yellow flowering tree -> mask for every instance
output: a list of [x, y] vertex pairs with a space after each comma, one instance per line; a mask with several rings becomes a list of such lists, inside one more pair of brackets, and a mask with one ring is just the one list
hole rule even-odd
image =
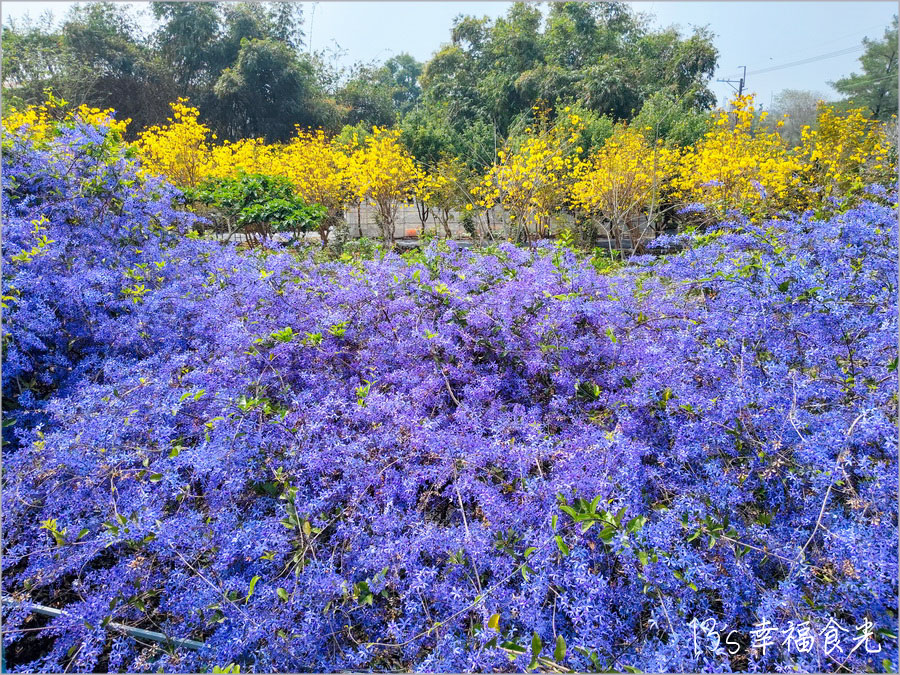
[[323, 245], [327, 245], [329, 233], [343, 218], [346, 204], [355, 197], [349, 170], [350, 158], [340, 145], [326, 137], [323, 131], [306, 131], [298, 129], [294, 138], [277, 152], [275, 164], [277, 173], [286, 177], [292, 182], [298, 194], [309, 204], [320, 204], [326, 208], [326, 215], [317, 226]]
[[412, 199], [420, 179], [420, 172], [413, 158], [399, 142], [399, 130], [387, 130], [375, 127], [371, 137], [367, 138], [362, 146], [351, 155], [347, 168], [349, 184], [358, 200], [373, 203], [377, 209], [377, 219], [384, 243], [394, 243], [394, 225], [398, 207]]
[[526, 128], [526, 138], [514, 149], [508, 144], [497, 153], [498, 161], [487, 172], [480, 183], [472, 189], [478, 204], [487, 210], [498, 204], [509, 215], [509, 237], [529, 241], [533, 234], [539, 236], [549, 234], [549, 221], [566, 203], [567, 186], [570, 179], [573, 157], [582, 151], [576, 144], [581, 128], [581, 120], [566, 109], [558, 121], [549, 128], [539, 110], [539, 123]]
[[703, 204], [711, 216], [720, 218], [733, 208], [755, 219], [768, 217], [784, 209], [796, 207], [800, 196], [800, 162], [789, 150], [781, 135], [762, 126], [767, 114], [756, 112], [752, 95], [736, 98], [731, 111], [720, 111], [713, 123], [712, 129], [693, 146], [685, 149], [674, 184], [674, 196], [685, 202]]
[[802, 131], [802, 142], [796, 153], [803, 165], [803, 176], [811, 206], [826, 206], [830, 198], [845, 199], [847, 204], [869, 184], [896, 185], [897, 158], [895, 146], [889, 142], [884, 124], [865, 118], [864, 109], [852, 109], [842, 113], [820, 101], [818, 111], [816, 128], [804, 127]]
[[638, 130], [621, 124], [616, 128], [612, 136], [588, 158], [576, 162], [573, 167], [573, 177], [569, 195], [572, 205], [592, 221], [605, 229], [609, 242], [615, 242], [617, 249], [621, 250], [623, 238], [628, 237], [634, 250], [640, 248], [641, 242], [655, 232], [655, 224], [664, 209], [664, 197], [677, 170], [678, 152], [664, 146], [661, 140], [653, 144]]
[[167, 124], [152, 126], [140, 133], [136, 142], [136, 146], [143, 160], [144, 170], [149, 173], [166, 176], [172, 183], [181, 188], [195, 187], [211, 175], [210, 141], [217, 138], [207, 126], [198, 121], [199, 110], [188, 105], [187, 99], [179, 98], [177, 102], [171, 104], [173, 115], [167, 119]]
[[210, 147], [207, 160], [203, 166], [203, 178], [235, 178], [239, 173], [266, 175], [283, 175], [278, 155], [278, 146], [266, 145], [262, 138], [249, 138], [233, 142], [227, 141]]

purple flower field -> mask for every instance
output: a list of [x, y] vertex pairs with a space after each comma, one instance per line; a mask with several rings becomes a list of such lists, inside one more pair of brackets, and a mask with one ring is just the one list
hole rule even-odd
[[[658, 242], [678, 253], [643, 256], [606, 269], [562, 246], [544, 242], [531, 249], [505, 244], [471, 252], [444, 241], [416, 253], [334, 256], [286, 248], [246, 251], [189, 236], [194, 215], [179, 209], [175, 188], [138, 177], [136, 161], [95, 128], [77, 124], [40, 150], [19, 139], [6, 150], [3, 165], [3, 608], [5, 657], [11, 671], [204, 671], [238, 665], [243, 672], [372, 670], [377, 671], [897, 671], [897, 195], [880, 194], [824, 221], [808, 214], [757, 225], [740, 221]], [[205, 644], [198, 650], [133, 639], [108, 626], [111, 621]], [[32, 603], [65, 610], [58, 619], [34, 617]]]

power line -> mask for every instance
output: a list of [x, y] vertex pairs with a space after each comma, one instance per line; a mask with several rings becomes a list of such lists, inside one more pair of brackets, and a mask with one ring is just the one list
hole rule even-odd
[[770, 67], [752, 71], [748, 74], [753, 75], [771, 72], [783, 69], [797, 66], [815, 62], [817, 61], [844, 55], [863, 50], [866, 45], [858, 45], [851, 47], [824, 54]]
[[[875, 28], [885, 28], [885, 23], [877, 23], [858, 30], [827, 40], [816, 43], [818, 47], [829, 45], [846, 40], [851, 37], [855, 37], [862, 35], [863, 39], [867, 39], [869, 31]], [[802, 56], [810, 50], [807, 49], [802, 52], [794, 52], [782, 55], [782, 58], [788, 58], [793, 59], [797, 57], [806, 58]]]
[[848, 80], [853, 84], [874, 84], [889, 79], [897, 79], [899, 73], [895, 72], [886, 75], [880, 76], [860, 77], [856, 79], [846, 78], [841, 78]]

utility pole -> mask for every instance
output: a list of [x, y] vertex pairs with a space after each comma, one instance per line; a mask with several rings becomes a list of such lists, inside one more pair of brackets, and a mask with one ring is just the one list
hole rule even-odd
[[[717, 79], [718, 82], [728, 83], [732, 88], [736, 90], [738, 94], [738, 97], [742, 96], [743, 90], [745, 85], [746, 75], [746, 66], [741, 66], [743, 72], [742, 77], [738, 80], [721, 79]], [[738, 83], [738, 87], [735, 89], [734, 83]]]

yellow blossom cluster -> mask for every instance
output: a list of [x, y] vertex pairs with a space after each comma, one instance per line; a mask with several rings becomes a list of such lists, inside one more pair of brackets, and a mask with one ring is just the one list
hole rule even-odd
[[645, 131], [619, 124], [605, 144], [586, 157], [573, 145], [578, 133], [578, 120], [564, 114], [551, 130], [538, 133], [533, 126], [518, 148], [505, 147], [476, 187], [474, 204], [486, 208], [499, 205], [526, 234], [533, 223], [540, 234], [549, 217], [566, 205], [600, 225], [618, 241], [623, 236], [644, 236], [634, 226], [649, 227], [665, 212], [687, 204], [702, 204], [711, 218], [720, 219], [734, 210], [757, 220], [790, 210], [799, 211], [824, 204], [833, 196], [848, 198], [872, 183], [888, 185], [896, 182], [897, 159], [895, 150], [887, 140], [884, 126], [865, 118], [861, 109], [840, 113], [828, 106], [820, 106], [817, 129], [804, 129], [802, 146], [792, 151], [779, 133], [783, 120], [772, 127], [765, 124], [767, 113], [756, 110], [752, 96], [736, 97], [729, 111], [717, 111], [710, 130], [695, 145], [679, 149], [647, 138]]
[[[139, 135], [137, 145], [147, 172], [166, 176], [179, 187], [194, 187], [207, 179], [233, 177], [242, 172], [286, 177], [293, 183], [298, 193], [306, 202], [324, 205], [329, 213], [322, 225], [328, 229], [340, 218], [347, 203], [355, 200], [374, 203], [385, 228], [392, 224], [399, 204], [411, 199], [421, 179], [413, 158], [401, 147], [398, 131], [378, 129], [362, 145], [357, 140], [346, 146], [326, 137], [322, 130], [311, 131], [298, 128], [293, 138], [287, 144], [267, 144], [261, 139], [244, 139], [234, 142], [215, 143], [217, 137], [198, 119], [199, 111], [181, 99], [172, 105], [173, 114], [166, 125], [151, 127]], [[325, 241], [327, 233], [320, 232]]]
[[[605, 144], [590, 156], [574, 163], [573, 170], [573, 181], [570, 187], [570, 202], [575, 208], [591, 218], [602, 220], [608, 232], [617, 240], [626, 233], [634, 241], [644, 234], [643, 229], [661, 210], [661, 205], [679, 169], [679, 153], [663, 144], [661, 140], [654, 143], [649, 142], [641, 130], [622, 125], [617, 127]], [[641, 216], [648, 216], [646, 222], [641, 220]]]
[[323, 130], [309, 131], [299, 129], [288, 144], [278, 147], [270, 172], [287, 177], [293, 184], [298, 194], [309, 204], [319, 204], [326, 207], [326, 218], [320, 223], [320, 235], [326, 243], [329, 230], [341, 219], [347, 203], [353, 201], [354, 195], [348, 169], [350, 158], [343, 148], [325, 136]]
[[412, 199], [421, 180], [421, 173], [414, 159], [399, 141], [400, 130], [389, 130], [375, 127], [371, 136], [351, 154], [346, 169], [348, 184], [358, 200], [373, 203], [377, 208], [377, 216], [385, 241], [393, 241], [394, 222], [399, 205]]
[[320, 130], [313, 132], [298, 129], [296, 134], [289, 143], [278, 148], [275, 164], [272, 171], [291, 180], [301, 197], [309, 203], [318, 203], [330, 209], [341, 209], [353, 196], [353, 191], [349, 183], [348, 163], [350, 158], [340, 147], [325, 136], [324, 132]]
[[200, 110], [189, 106], [186, 99], [181, 98], [171, 104], [173, 116], [167, 119], [168, 124], [150, 127], [139, 134], [136, 145], [143, 161], [143, 170], [149, 174], [163, 175], [179, 187], [194, 187], [212, 175], [212, 167], [210, 141], [217, 139], [209, 128], [198, 120]]
[[577, 115], [566, 112], [557, 123], [544, 130], [536, 125], [526, 129], [526, 137], [516, 149], [508, 145], [497, 153], [497, 161], [473, 189], [477, 205], [487, 209], [499, 205], [509, 216], [512, 236], [530, 239], [532, 224], [538, 236], [549, 231], [549, 219], [565, 205], [574, 159], [583, 149], [575, 146], [581, 127], [581, 121]]
[[804, 181], [811, 198], [819, 192], [819, 202], [834, 197], [846, 198], [858, 194], [866, 185], [874, 183], [887, 184], [896, 183], [896, 148], [888, 140], [885, 127], [866, 118], [863, 109], [853, 109], [841, 114], [821, 102], [818, 111], [816, 128], [804, 127], [802, 131], [802, 142], [797, 152], [803, 165]]
[[[549, 232], [550, 219], [566, 209], [605, 227], [615, 237], [634, 236], [633, 223], [652, 223], [665, 211], [696, 202], [705, 206], [707, 215], [718, 219], [734, 210], [758, 220], [784, 212], [826, 207], [834, 199], [851, 200], [869, 184], [896, 185], [897, 150], [888, 139], [885, 125], [866, 118], [862, 110], [839, 111], [820, 103], [816, 128], [804, 127], [801, 146], [791, 150], [777, 129], [765, 124], [766, 113], [757, 111], [751, 95], [734, 99], [730, 110], [717, 111], [710, 129], [695, 145], [678, 149], [649, 137], [646, 130], [618, 124], [610, 138], [587, 157], [578, 143], [585, 122], [565, 107], [551, 123], [548, 110], [535, 107], [535, 121], [520, 139], [510, 139], [496, 154], [496, 160], [479, 179], [459, 157], [445, 157], [425, 172], [401, 144], [398, 130], [376, 129], [364, 141], [338, 142], [321, 131], [298, 129], [288, 143], [268, 144], [259, 138], [220, 142], [185, 98], [174, 102], [168, 122], [141, 131], [133, 145], [146, 174], [162, 175], [181, 188], [195, 187], [208, 179], [234, 177], [241, 173], [288, 177], [304, 201], [327, 207], [320, 234], [325, 242], [328, 230], [341, 219], [348, 203], [374, 203], [385, 240], [393, 241], [393, 225], [399, 205], [415, 198], [433, 210], [449, 235], [450, 211], [500, 208], [507, 216], [512, 237], [526, 239]], [[79, 122], [110, 127], [112, 142], [121, 142], [129, 120], [114, 121], [113, 111], [81, 106], [77, 108], [49, 94], [46, 103], [7, 114], [3, 120], [5, 148], [14, 135], [43, 143], [57, 134], [61, 124]]]
[[211, 146], [208, 157], [208, 162], [205, 166], [203, 178], [228, 178], [236, 176], [238, 172], [253, 174], [280, 175], [280, 160], [278, 146], [268, 145], [259, 137], [249, 139], [241, 139], [235, 142], [225, 141], [221, 144]]
[[[393, 238], [393, 224], [399, 205], [418, 195], [422, 198], [440, 192], [445, 195], [451, 188], [448, 177], [430, 176], [417, 167], [414, 159], [399, 142], [399, 131], [375, 128], [362, 144], [355, 135], [350, 143], [340, 143], [327, 137], [322, 130], [306, 130], [299, 128], [288, 143], [266, 145], [262, 139], [243, 139], [236, 142], [215, 143], [216, 137], [199, 119], [199, 111], [180, 98], [172, 107], [173, 113], [165, 125], [152, 127], [141, 133], [136, 143], [146, 172], [165, 176], [179, 187], [194, 187], [208, 179], [233, 177], [242, 172], [288, 177], [304, 201], [325, 206], [328, 214], [322, 224], [328, 229], [339, 220], [347, 203], [355, 202], [375, 204], [385, 238]], [[325, 240], [328, 234], [320, 232]]]
[[249, 173], [275, 175], [278, 163], [277, 146], [266, 145], [261, 138], [242, 139], [235, 142], [226, 141], [216, 144], [217, 137], [206, 125], [199, 121], [199, 109], [189, 106], [185, 98], [172, 103], [172, 117], [168, 118], [167, 124], [150, 127], [139, 134], [136, 146], [142, 158], [145, 172], [165, 176], [176, 185], [183, 188], [193, 187], [210, 178], [232, 178], [240, 172]]
[[115, 110], [97, 108], [81, 105], [73, 109], [67, 100], [57, 98], [47, 91], [47, 100], [39, 106], [30, 106], [22, 110], [15, 110], [3, 117], [3, 131], [6, 138], [15, 135], [28, 138], [35, 143], [41, 143], [54, 136], [60, 123], [70, 124], [76, 121], [94, 126], [104, 126], [109, 128], [117, 140], [121, 140], [130, 121], [129, 119], [118, 121], [114, 118]]
[[768, 113], [756, 111], [752, 95], [735, 98], [732, 111], [719, 111], [711, 130], [692, 147], [687, 147], [680, 161], [679, 171], [673, 182], [673, 197], [683, 202], [704, 204], [712, 215], [720, 217], [734, 210], [759, 219], [799, 204], [801, 162], [790, 150], [777, 130], [768, 130], [762, 126]]

